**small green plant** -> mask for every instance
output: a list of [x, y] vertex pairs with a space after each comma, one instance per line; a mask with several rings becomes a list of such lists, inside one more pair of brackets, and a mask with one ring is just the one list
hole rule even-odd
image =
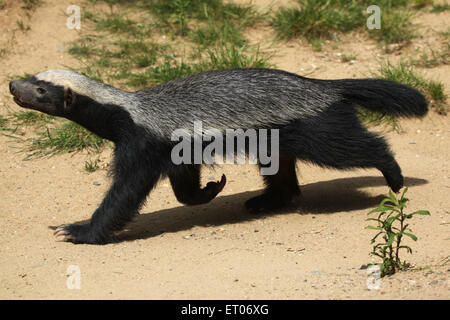
[[257, 12], [252, 5], [239, 5], [232, 2], [220, 0], [178, 0], [174, 1], [160, 0], [155, 0], [151, 1], [146, 1], [141, 4], [137, 4], [137, 6], [147, 10], [159, 20], [160, 24], [170, 26], [172, 26], [176, 21], [177, 27], [180, 27], [179, 23], [181, 18], [186, 23], [190, 20], [194, 19], [200, 21], [204, 21], [211, 17], [217, 22], [221, 22], [227, 20], [246, 20], [250, 23], [258, 20], [262, 17]]
[[341, 62], [346, 63], [344, 62], [349, 62], [356, 59], [356, 55], [352, 54], [346, 55], [347, 54], [342, 54], [340, 58]]
[[8, 81], [21, 80], [23, 80], [31, 77], [34, 75], [27, 73], [25, 73], [21, 75], [16, 75], [8, 77]]
[[364, 16], [360, 14], [359, 8], [354, 1], [346, 1], [310, 0], [298, 1], [299, 7], [287, 8], [280, 7], [271, 20], [271, 23], [280, 39], [289, 39], [301, 36], [310, 40], [320, 38], [330, 38], [333, 31], [347, 32], [356, 28], [362, 23]]
[[100, 160], [98, 159], [94, 160], [89, 160], [85, 161], [84, 168], [86, 172], [91, 173], [97, 171], [99, 169], [99, 165], [98, 164]]
[[174, 11], [171, 16], [173, 18], [174, 22], [177, 26], [177, 33], [181, 36], [185, 36], [187, 32], [187, 14], [186, 12], [190, 5], [190, 0], [176, 0], [172, 2], [174, 6]]
[[431, 10], [432, 13], [438, 13], [450, 10], [450, 4], [446, 3], [442, 4], [438, 4], [434, 5], [433, 6]]
[[400, 250], [404, 249], [411, 254], [413, 250], [408, 246], [403, 244], [402, 239], [406, 236], [417, 242], [417, 236], [411, 233], [410, 224], [406, 222], [411, 219], [416, 215], [430, 215], [429, 211], [421, 210], [408, 214], [403, 212], [409, 199], [404, 198], [408, 188], [405, 188], [399, 200], [391, 190], [389, 193], [389, 197], [382, 200], [378, 207], [370, 211], [367, 215], [378, 214], [377, 218], [368, 218], [367, 221], [374, 221], [378, 224], [375, 226], [368, 226], [365, 228], [379, 231], [371, 240], [371, 244], [375, 244], [370, 254], [378, 257], [382, 259], [380, 267], [381, 277], [393, 274], [397, 271], [407, 269], [410, 265], [400, 259]]
[[22, 20], [17, 20], [16, 22], [18, 27], [19, 27], [20, 30], [25, 32], [26, 31], [30, 30], [31, 28], [30, 26], [25, 24]]
[[75, 43], [69, 48], [68, 52], [73, 55], [79, 58], [88, 58], [92, 55], [93, 51], [92, 47], [86, 44], [87, 43], [75, 44]]
[[265, 68], [270, 66], [269, 60], [270, 56], [263, 54], [258, 48], [240, 47], [231, 44], [229, 45], [219, 46], [215, 48], [207, 50], [207, 58], [199, 63], [199, 67], [195, 72], [210, 70], [241, 68]]
[[411, 3], [413, 1], [398, 0], [394, 1], [390, 0], [380, 0], [375, 2], [379, 7], [383, 8], [383, 13], [381, 16], [381, 29], [367, 30], [365, 22], [368, 16], [363, 13], [369, 5], [374, 4], [372, 0], [360, 0], [356, 1], [340, 0], [331, 1], [329, 0], [297, 0], [298, 5], [288, 8], [280, 7], [271, 18], [270, 22], [279, 38], [287, 40], [297, 37], [304, 37], [311, 43], [320, 39], [336, 39], [339, 33], [346, 33], [358, 29], [363, 29], [368, 32], [371, 37], [386, 45], [393, 43], [408, 43], [411, 39], [415, 37], [415, 27], [411, 21], [413, 14], [410, 7], [417, 9], [430, 3], [430, 0], [417, 0]]
[[322, 51], [323, 45], [323, 41], [319, 38], [315, 38], [313, 39], [309, 39], [309, 42], [313, 50], [314, 51], [318, 52]]
[[447, 27], [447, 29], [443, 31], [438, 32], [438, 34], [444, 38], [444, 39], [449, 40], [450, 38], [450, 27]]
[[[416, 37], [414, 32], [416, 27], [412, 22], [413, 12], [407, 11], [400, 9], [392, 9], [382, 13], [381, 20], [381, 29], [369, 30], [369, 35], [374, 38], [378, 41], [386, 45], [397, 43], [407, 43], [411, 40]], [[385, 48], [388, 50], [388, 47]]]
[[106, 30], [112, 33], [125, 33], [133, 35], [137, 34], [139, 30], [136, 22], [128, 18], [121, 15], [116, 14], [112, 14], [104, 18], [99, 19], [96, 26], [97, 31], [104, 31]]
[[75, 152], [85, 150], [93, 150], [97, 152], [101, 151], [103, 147], [107, 144], [107, 141], [90, 132], [76, 123], [69, 121], [67, 121], [60, 127], [53, 129], [47, 129], [37, 133], [37, 137], [27, 139], [31, 143], [29, 147], [30, 154], [25, 159], [53, 154]]
[[45, 125], [54, 121], [54, 117], [46, 114], [34, 111], [16, 111], [11, 114], [10, 117], [12, 124], [16, 126], [28, 126], [41, 127]]
[[8, 118], [6, 118], [1, 115], [0, 116], [0, 131], [7, 130]]
[[208, 47], [218, 43], [231, 43], [241, 47], [245, 45], [246, 41], [243, 35], [243, 28], [242, 24], [237, 24], [231, 21], [225, 21], [222, 23], [218, 23], [211, 18], [209, 18], [207, 23], [204, 27], [200, 27], [192, 31], [189, 35], [191, 41], [196, 43], [204, 47]]
[[413, 0], [413, 7], [417, 9], [420, 9], [433, 4], [433, 0]]
[[437, 66], [442, 65], [446, 65], [450, 63], [450, 42], [447, 41], [442, 47], [437, 49], [429, 48], [428, 52], [422, 52], [418, 58], [412, 58], [409, 63], [414, 66], [431, 68]]
[[40, 3], [40, 0], [22, 0], [22, 8], [26, 10], [32, 10], [36, 8]]
[[5, 48], [1, 48], [0, 51], [0, 58], [2, 58], [6, 56], [7, 54], [7, 50]]

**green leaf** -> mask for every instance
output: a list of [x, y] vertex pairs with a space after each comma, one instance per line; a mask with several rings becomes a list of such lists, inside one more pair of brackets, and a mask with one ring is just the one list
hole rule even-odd
[[406, 198], [401, 200], [400, 199], [398, 207], [401, 209], [407, 208], [406, 207], [406, 202], [409, 200]]
[[381, 258], [383, 258], [383, 256], [376, 252], [372, 252], [369, 254], [380, 257]]
[[383, 229], [381, 227], [371, 226], [366, 226], [365, 229], [370, 229], [379, 230]]
[[406, 249], [408, 253], [412, 254], [412, 249], [408, 246], [399, 246], [398, 249]]
[[389, 198], [384, 198], [386, 199], [383, 199], [379, 205], [379, 206], [383, 206], [387, 203], [391, 203], [394, 207], [395, 206], [395, 202], [391, 202], [393, 201]]
[[422, 215], [426, 215], [430, 216], [431, 215], [429, 211], [423, 210], [418, 210], [420, 211], [416, 211], [410, 214], [412, 216], [417, 214]]
[[390, 195], [389, 199], [398, 206], [399, 204], [399, 203], [394, 193], [390, 190], [389, 191], [389, 195]]
[[374, 236], [371, 240], [372, 245], [373, 244], [378, 236], [381, 234], [383, 234], [383, 232], [380, 232]]
[[403, 232], [401, 233], [407, 236], [408, 236], [415, 241], [417, 241], [418, 238], [414, 235], [410, 233]]
[[391, 210], [391, 208], [383, 206], [380, 206], [370, 211], [368, 214], [369, 215], [376, 212], [383, 212]]
[[[402, 201], [404, 198], [404, 196], [408, 190], [408, 186], [407, 188], [406, 186], [402, 193], [401, 198]], [[405, 200], [408, 201], [408, 199]]]
[[400, 213], [400, 210], [393, 206], [388, 205], [386, 206], [381, 206], [380, 204], [380, 206], [374, 209], [367, 214], [370, 214], [376, 212], [380, 212], [384, 213], [385, 212], [394, 211]]

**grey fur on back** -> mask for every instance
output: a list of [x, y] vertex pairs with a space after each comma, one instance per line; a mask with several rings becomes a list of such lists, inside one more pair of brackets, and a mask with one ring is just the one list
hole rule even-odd
[[261, 69], [233, 69], [231, 70], [209, 71], [168, 82], [159, 86], [135, 92], [140, 103], [128, 108], [133, 120], [144, 127], [150, 127], [154, 130], [164, 135], [170, 134], [174, 129], [183, 128], [191, 132], [195, 120], [202, 120], [204, 129], [213, 128], [221, 130], [228, 128], [233, 129], [262, 128], [285, 124], [297, 118], [305, 119], [316, 116], [333, 103], [341, 98], [339, 90], [315, 80], [305, 78], [279, 70]]

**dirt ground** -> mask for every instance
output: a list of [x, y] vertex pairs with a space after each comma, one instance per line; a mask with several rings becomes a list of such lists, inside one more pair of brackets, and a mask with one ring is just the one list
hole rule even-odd
[[[302, 186], [303, 200], [298, 206], [279, 213], [257, 216], [247, 213], [243, 207], [244, 201], [260, 192], [263, 185], [255, 166], [225, 166], [204, 173], [204, 181], [226, 174], [228, 181], [222, 194], [207, 205], [187, 207], [177, 202], [167, 180], [162, 180], [151, 194], [141, 213], [122, 235], [124, 242], [102, 246], [82, 245], [54, 241], [52, 226], [87, 220], [100, 202], [110, 182], [104, 169], [90, 174], [83, 171], [84, 161], [90, 157], [82, 152], [26, 161], [19, 141], [0, 134], [0, 299], [446, 299], [450, 298], [450, 265], [441, 262], [450, 255], [450, 196], [449, 117], [431, 112], [424, 120], [400, 120], [402, 132], [385, 132], [403, 172], [408, 186], [409, 210], [427, 209], [432, 216], [414, 218], [412, 229], [419, 238], [417, 243], [409, 242], [415, 253], [406, 257], [417, 269], [382, 278], [380, 290], [368, 290], [368, 272], [361, 266], [378, 261], [369, 256], [372, 232], [363, 228], [368, 225], [366, 213], [377, 205], [389, 191], [378, 170], [334, 171], [298, 163], [298, 176]], [[28, 19], [12, 1], [5, 1], [6, 7], [0, 11], [0, 23], [3, 33], [0, 44], [8, 53], [0, 59], [0, 113], [6, 115], [7, 109], [20, 110], [12, 101], [8, 88], [9, 78], [26, 73], [33, 74], [49, 69], [77, 66], [78, 62], [65, 52], [66, 45], [79, 37], [78, 32], [67, 29], [65, 11], [72, 1], [45, 0]], [[272, 61], [281, 69], [319, 78], [365, 77], [377, 69], [380, 62], [387, 58], [395, 62], [435, 43], [436, 32], [448, 29], [449, 11], [440, 14], [420, 13], [414, 20], [420, 24], [422, 37], [401, 51], [388, 55], [374, 43], [359, 33], [343, 36], [339, 45], [325, 45], [323, 52], [314, 52], [309, 45], [300, 40], [275, 44], [277, 53]], [[420, 70], [427, 78], [442, 81], [449, 94], [450, 65]], [[81, 289], [67, 288], [68, 268], [72, 265], [78, 266], [81, 274]], [[269, 27], [249, 31], [254, 42], [268, 37]], [[356, 61], [342, 64], [338, 54], [356, 54]], [[25, 32], [19, 30], [16, 22], [20, 15], [31, 28]], [[104, 165], [110, 161], [111, 150], [106, 150], [100, 155]], [[269, 1], [256, 2], [263, 8]]]

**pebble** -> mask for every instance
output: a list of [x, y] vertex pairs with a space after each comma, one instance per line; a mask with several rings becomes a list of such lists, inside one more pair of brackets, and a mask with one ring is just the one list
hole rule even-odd
[[362, 265], [361, 266], [359, 269], [362, 270], [368, 269], [368, 266], [364, 264]]
[[316, 269], [316, 270], [311, 271], [311, 274], [325, 274], [325, 272], [321, 271], [320, 271]]
[[102, 184], [98, 181], [94, 181], [93, 184], [94, 185], [98, 186]]

